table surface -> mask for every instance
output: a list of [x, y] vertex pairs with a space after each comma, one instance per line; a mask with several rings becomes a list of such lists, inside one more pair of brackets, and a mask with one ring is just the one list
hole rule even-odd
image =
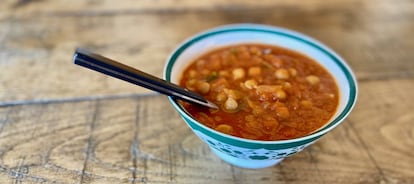
[[[243, 0], [146, 0], [136, 1], [132, 0], [116, 1], [105, 0], [71, 1], [3, 0], [0, 7], [0, 183], [256, 183], [392, 183], [414, 183], [414, 0], [330, 0], [253, 1]], [[219, 159], [194, 135], [168, 103], [165, 97], [141, 88], [73, 65], [71, 59], [75, 47], [81, 46], [161, 77], [165, 58], [181, 41], [200, 31], [217, 26], [231, 23], [258, 23], [286, 27], [311, 36], [325, 43], [345, 58], [355, 73], [358, 81], [359, 93], [357, 105], [349, 117], [339, 126], [307, 149], [286, 159], [277, 166], [260, 170], [249, 170], [230, 166]]]

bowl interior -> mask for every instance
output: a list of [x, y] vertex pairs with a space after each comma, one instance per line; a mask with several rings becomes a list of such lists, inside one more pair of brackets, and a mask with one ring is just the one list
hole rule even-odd
[[250, 25], [235, 25], [214, 29], [197, 35], [189, 39], [176, 49], [167, 61], [165, 72], [165, 79], [174, 83], [179, 83], [182, 71], [193, 61], [201, 55], [214, 49], [231, 45], [243, 44], [248, 43], [274, 45], [296, 51], [314, 59], [329, 71], [335, 79], [338, 85], [340, 96], [338, 109], [332, 118], [322, 127], [314, 133], [326, 129], [325, 132], [339, 124], [351, 110], [356, 100], [356, 84], [354, 76], [345, 62], [333, 51], [319, 42], [309, 37], [296, 32], [280, 28], [264, 26]]

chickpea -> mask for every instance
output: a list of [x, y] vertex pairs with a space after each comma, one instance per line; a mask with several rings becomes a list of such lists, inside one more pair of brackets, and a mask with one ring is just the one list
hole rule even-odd
[[198, 68], [204, 68], [206, 63], [206, 61], [202, 59], [198, 60], [196, 64]]
[[282, 88], [282, 86], [278, 85], [258, 85], [256, 88], [257, 92], [261, 94], [264, 93], [273, 93]]
[[286, 106], [285, 103], [279, 102], [281, 101], [277, 101], [271, 105], [270, 109], [273, 110], [274, 110], [279, 107], [285, 107]]
[[256, 66], [257, 67], [250, 67], [248, 71], [248, 75], [251, 76], [259, 76], [261, 73], [261, 68]]
[[289, 82], [284, 82], [283, 84], [283, 88], [286, 89], [290, 89], [292, 86], [293, 85]]
[[245, 46], [238, 46], [236, 49], [237, 52], [247, 52], [248, 50], [249, 49]]
[[283, 69], [277, 69], [275, 73], [276, 78], [279, 79], [283, 79], [281, 80], [287, 79], [289, 78], [289, 74], [288, 70], [281, 68]]
[[285, 91], [281, 89], [277, 90], [275, 93], [275, 97], [278, 99], [286, 99], [287, 96]]
[[236, 90], [229, 89], [225, 89], [223, 90], [224, 92], [228, 97], [228, 98], [232, 98], [236, 100], [241, 99], [243, 95], [240, 91]]
[[237, 101], [236, 100], [232, 98], [228, 98], [225, 102], [224, 104], [224, 108], [229, 111], [233, 111], [237, 109], [238, 105]]
[[237, 68], [232, 71], [233, 77], [234, 80], [243, 79], [245, 76], [245, 72], [243, 68]]
[[230, 76], [229, 72], [225, 70], [222, 70], [218, 72], [219, 76], [224, 77], [226, 77]]
[[194, 90], [195, 89], [194, 86], [197, 82], [195, 79], [191, 79], [187, 81], [186, 84], [186, 88], [190, 90]]
[[[258, 56], [253, 56], [255, 57], [251, 58], [250, 63], [253, 64], [257, 64], [255, 65], [259, 64], [264, 63], [264, 62], [263, 58], [262, 58]], [[259, 68], [260, 70], [260, 67], [256, 67]]]
[[250, 48], [250, 52], [255, 55], [260, 56], [262, 55], [262, 52], [259, 50], [260, 49], [254, 46]]
[[297, 70], [293, 68], [289, 68], [288, 71], [289, 69], [290, 76], [294, 77], [295, 76], [297, 75]]
[[310, 100], [302, 100], [301, 103], [303, 107], [307, 108], [311, 108], [313, 104], [312, 103]]
[[252, 79], [245, 81], [244, 84], [247, 89], [251, 89], [256, 88], [258, 84], [254, 79]]
[[276, 110], [276, 114], [279, 118], [284, 119], [288, 118], [290, 115], [289, 109], [286, 107], [276, 107], [275, 112]]
[[335, 94], [330, 93], [326, 95], [330, 98], [334, 98], [335, 96]]
[[189, 73], [189, 78], [195, 78], [197, 76], [197, 72], [194, 70], [190, 70]]
[[205, 94], [209, 92], [210, 90], [210, 84], [208, 82], [204, 82], [204, 81], [202, 82], [198, 82], [197, 85], [197, 89], [200, 93]]
[[220, 92], [224, 90], [225, 88], [229, 86], [229, 83], [226, 79], [222, 78], [217, 78], [217, 79], [210, 82], [211, 88], [210, 90], [216, 92]]
[[222, 92], [220, 93], [216, 96], [216, 100], [219, 102], [224, 102], [227, 98], [227, 96]]
[[319, 77], [318, 77], [314, 75], [310, 75], [306, 77], [307, 82], [311, 84], [311, 85], [315, 85], [319, 83], [320, 81]]
[[233, 131], [233, 127], [229, 125], [225, 124], [222, 124], [218, 125], [215, 129], [220, 132], [228, 134], [231, 134]]
[[270, 119], [263, 122], [263, 124], [264, 128], [268, 130], [273, 130], [273, 129], [278, 127], [279, 126], [279, 122], [277, 120], [273, 119]]
[[272, 65], [276, 67], [277, 68], [278, 68], [282, 67], [283, 63], [283, 62], [280, 58], [276, 57], [272, 57], [270, 61]]

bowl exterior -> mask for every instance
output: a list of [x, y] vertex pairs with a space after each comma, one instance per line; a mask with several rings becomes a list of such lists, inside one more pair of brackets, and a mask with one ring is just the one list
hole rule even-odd
[[187, 115], [180, 115], [191, 129], [203, 142], [207, 144], [212, 151], [219, 157], [230, 164], [240, 167], [254, 169], [268, 167], [277, 164], [283, 159], [292, 155], [302, 150], [319, 139], [322, 135], [301, 141], [289, 143], [279, 143], [272, 142], [261, 144], [260, 141], [254, 142], [242, 139], [235, 139], [219, 132], [214, 131], [198, 125], [200, 124], [191, 119], [185, 118]]
[[316, 141], [328, 132], [341, 123], [350, 112], [355, 104], [357, 96], [357, 87], [354, 75], [344, 60], [333, 51], [321, 43], [305, 35], [289, 30], [282, 28], [252, 24], [239, 24], [215, 28], [199, 34], [187, 40], [178, 47], [168, 59], [164, 71], [164, 78], [168, 81], [178, 83], [180, 73], [188, 64], [188, 62], [198, 57], [200, 53], [204, 53], [214, 48], [243, 43], [259, 43], [275, 45], [298, 51], [305, 54], [319, 62], [333, 74], [339, 86], [341, 94], [338, 111], [330, 121], [323, 127], [308, 136], [289, 140], [273, 141], [261, 141], [245, 139], [224, 134], [214, 130], [198, 122], [194, 119], [173, 99], [169, 98], [170, 102], [187, 124], [198, 137], [209, 146], [215, 154], [225, 161], [238, 167], [251, 168], [262, 168], [271, 166], [278, 163], [283, 159], [302, 150]]

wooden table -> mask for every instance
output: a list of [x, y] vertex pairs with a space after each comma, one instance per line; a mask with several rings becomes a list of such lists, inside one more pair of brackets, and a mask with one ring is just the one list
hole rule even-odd
[[[198, 1], [182, 0], [143, 0], [139, 1], [79, 0], [65, 1], [3, 0], [0, 6], [0, 183], [218, 183], [355, 183], [406, 184], [414, 182], [414, 0], [336, 0], [282, 1], [202, 0]], [[331, 47], [346, 59], [357, 75], [360, 90], [357, 106], [346, 121], [315, 144], [274, 167], [260, 170], [250, 170], [233, 167], [218, 159], [187, 127], [163, 96], [73, 65], [71, 59], [75, 47], [82, 46], [161, 77], [164, 62], [169, 53], [184, 39], [202, 30], [225, 24], [242, 22], [267, 24], [285, 27], [313, 36]]]

